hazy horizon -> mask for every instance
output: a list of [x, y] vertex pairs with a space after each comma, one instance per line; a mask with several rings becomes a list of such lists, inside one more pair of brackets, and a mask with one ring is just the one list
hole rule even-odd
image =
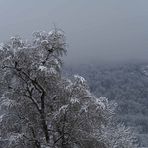
[[36, 0], [28, 0], [24, 1], [16, 0], [11, 1], [5, 0], [0, 0], [0, 16], [1, 20], [0, 27], [0, 42], [8, 40], [11, 36], [16, 35], [20, 35], [25, 38], [30, 38], [33, 32], [39, 30], [44, 30], [48, 31], [52, 28], [54, 23], [58, 27], [64, 30], [66, 35], [68, 46], [68, 56], [64, 58], [67, 63], [75, 63], [91, 61], [115, 62], [126, 61], [133, 61], [131, 60], [143, 61], [147, 60], [148, 54], [148, 10], [147, 8], [148, 4], [147, 0], [138, 1], [140, 0], [130, 0], [120, 1], [116, 0], [108, 1], [95, 0], [91, 1], [87, 0], [77, 0], [73, 1], [65, 0], [60, 1], [58, 0], [46, 0], [42, 1]]

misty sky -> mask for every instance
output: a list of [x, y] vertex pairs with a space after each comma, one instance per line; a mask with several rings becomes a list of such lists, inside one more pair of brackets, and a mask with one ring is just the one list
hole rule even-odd
[[105, 61], [128, 60], [143, 60], [148, 59], [148, 0], [0, 0], [0, 41], [2, 42], [8, 40], [11, 36], [16, 35], [20, 35], [26, 38], [30, 37], [34, 31], [43, 30], [47, 31], [51, 29], [55, 23], [57, 27], [59, 27], [65, 31], [68, 45], [68, 53], [67, 62], [75, 62], [89, 60], [94, 60], [96, 59]]

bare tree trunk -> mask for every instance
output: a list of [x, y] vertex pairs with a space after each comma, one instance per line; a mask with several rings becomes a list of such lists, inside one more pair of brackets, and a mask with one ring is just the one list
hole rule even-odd
[[44, 115], [45, 114], [41, 114], [41, 122], [43, 130], [45, 137], [47, 143], [49, 143], [49, 136], [48, 129]]
[[43, 127], [43, 131], [45, 135], [46, 141], [48, 144], [49, 142], [49, 138], [48, 127], [46, 122], [45, 111], [45, 92], [42, 88], [41, 91], [42, 89], [41, 102], [41, 122]]

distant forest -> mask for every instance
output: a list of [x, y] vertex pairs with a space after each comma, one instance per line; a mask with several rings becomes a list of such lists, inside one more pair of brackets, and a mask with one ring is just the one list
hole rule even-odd
[[102, 96], [106, 97], [110, 100], [115, 100], [118, 104], [117, 115], [118, 113], [118, 121], [123, 122], [128, 126], [132, 127], [137, 133], [137, 135], [141, 144], [141, 146], [148, 146], [148, 91], [148, 84], [147, 63], [133, 63], [131, 64], [119, 64], [115, 66], [116, 65], [98, 65], [100, 64], [84, 65], [75, 66], [71, 67], [67, 66], [65, 68], [66, 73], [72, 73], [70, 74], [78, 73], [83, 76], [87, 80], [89, 85], [92, 92], [99, 97]]

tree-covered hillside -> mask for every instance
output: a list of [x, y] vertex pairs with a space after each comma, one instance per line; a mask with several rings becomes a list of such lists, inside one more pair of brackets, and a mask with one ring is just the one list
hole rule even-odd
[[116, 100], [118, 104], [118, 108], [117, 113], [121, 122], [123, 121], [129, 126], [134, 127], [134, 128], [138, 133], [139, 138], [142, 144], [140, 145], [144, 146], [148, 146], [148, 92], [148, 78], [146, 73], [147, 69], [146, 64], [137, 64], [133, 63], [135, 64], [119, 64], [115, 66], [111, 65], [105, 66], [95, 64], [87, 66], [85, 65], [73, 66], [73, 68], [66, 67], [66, 71], [70, 71], [72, 73], [80, 73], [80, 75], [84, 76], [88, 82], [90, 86], [92, 92], [99, 97], [100, 96], [104, 96], [112, 100]]

